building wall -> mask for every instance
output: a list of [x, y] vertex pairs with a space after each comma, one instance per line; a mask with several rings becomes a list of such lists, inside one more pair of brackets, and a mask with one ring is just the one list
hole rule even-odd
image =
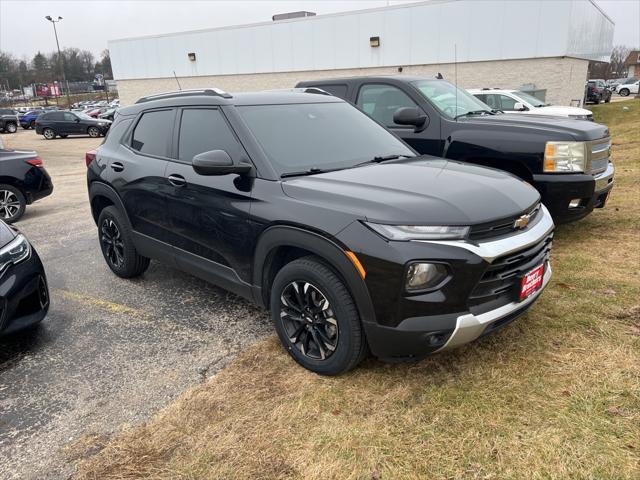
[[[343, 69], [430, 65], [530, 58], [570, 57], [606, 61], [611, 53], [614, 24], [592, 1], [578, 0], [432, 0], [379, 8], [279, 21], [109, 41], [109, 47], [115, 80], [170, 77], [175, 73], [180, 77], [304, 71], [308, 72]], [[380, 47], [370, 47], [369, 37], [380, 36]], [[188, 59], [188, 53], [195, 53], [196, 61]]]
[[[587, 74], [588, 60], [557, 57], [553, 58], [472, 62], [457, 64], [457, 84], [464, 88], [479, 88], [488, 87], [517, 88], [526, 83], [533, 83], [538, 89], [547, 89], [547, 101], [559, 105], [570, 105], [572, 100], [582, 101]], [[298, 81], [338, 77], [368, 75], [389, 75], [398, 73], [398, 67], [367, 68], [250, 74], [178, 77], [182, 89], [216, 87], [232, 92], [293, 88]], [[140, 97], [151, 94], [179, 90], [175, 78], [141, 79], [118, 80], [118, 92], [123, 105], [134, 103]], [[447, 64], [404, 66], [402, 74], [419, 75], [432, 78], [439, 72], [449, 81], [454, 82], [455, 65], [451, 63]]]

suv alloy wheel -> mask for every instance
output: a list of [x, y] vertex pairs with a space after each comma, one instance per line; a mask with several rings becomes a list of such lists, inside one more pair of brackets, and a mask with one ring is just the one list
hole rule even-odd
[[45, 128], [43, 131], [43, 135], [45, 139], [50, 140], [55, 139], [56, 135], [53, 129], [49, 128]]
[[12, 133], [10, 134], [16, 133], [17, 129], [17, 125], [15, 123], [11, 122], [10, 122], [5, 125], [5, 131], [8, 133]]
[[357, 310], [349, 292], [340, 278], [317, 257], [311, 256], [298, 259], [284, 266], [276, 275], [271, 289], [271, 314], [279, 337], [291, 356], [305, 368], [324, 375], [336, 375], [352, 369], [363, 359], [366, 353], [366, 342]]
[[12, 223], [21, 218], [24, 213], [26, 206], [26, 200], [22, 192], [14, 186], [6, 184], [0, 184], [0, 218], [8, 223]]

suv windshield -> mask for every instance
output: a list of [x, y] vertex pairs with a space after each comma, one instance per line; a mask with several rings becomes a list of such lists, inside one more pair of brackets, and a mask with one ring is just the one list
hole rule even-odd
[[238, 111], [279, 174], [283, 174], [311, 169], [329, 170], [353, 167], [360, 163], [382, 157], [399, 155], [412, 157], [416, 154], [397, 138], [356, 108], [344, 102], [334, 103], [315, 103], [239, 106]]
[[542, 107], [547, 105], [539, 99], [527, 93], [521, 91], [518, 91], [514, 92], [516, 96], [535, 107]]
[[444, 80], [420, 80], [411, 82], [428, 101], [441, 112], [449, 118], [454, 118], [465, 115], [491, 113], [491, 108], [467, 92]]

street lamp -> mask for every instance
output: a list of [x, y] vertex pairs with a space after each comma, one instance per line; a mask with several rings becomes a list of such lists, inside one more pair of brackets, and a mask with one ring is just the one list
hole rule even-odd
[[58, 62], [62, 62], [61, 65], [62, 75], [64, 84], [66, 87], [66, 95], [68, 104], [68, 108], [70, 108], [71, 104], [69, 93], [69, 88], [68, 83], [66, 79], [64, 64], [64, 59], [63, 59], [60, 51], [59, 42], [57, 34], [56, 23], [60, 22], [63, 18], [59, 16], [55, 19], [48, 15], [44, 18], [53, 24], [53, 25], [56, 42], [58, 54]]

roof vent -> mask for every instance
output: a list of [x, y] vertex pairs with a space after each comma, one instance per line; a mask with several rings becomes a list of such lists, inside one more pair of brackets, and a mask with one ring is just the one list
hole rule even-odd
[[297, 12], [292, 12], [280, 14], [273, 15], [272, 18], [273, 21], [287, 20], [290, 19], [308, 17], [312, 16], [316, 16], [316, 12], [302, 11], [295, 11]]

